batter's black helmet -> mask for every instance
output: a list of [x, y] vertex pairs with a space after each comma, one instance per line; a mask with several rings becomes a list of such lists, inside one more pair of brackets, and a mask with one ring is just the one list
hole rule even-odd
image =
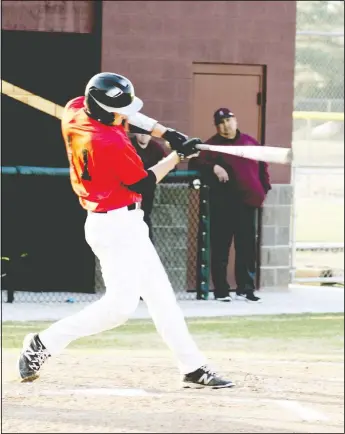
[[105, 72], [97, 74], [91, 78], [86, 87], [85, 92], [85, 98], [87, 109], [91, 116], [105, 123], [110, 123], [110, 120], [114, 118], [114, 113], [121, 114], [129, 116], [139, 111], [143, 107], [143, 102], [135, 96], [134, 88], [130, 80], [125, 77], [118, 74]]

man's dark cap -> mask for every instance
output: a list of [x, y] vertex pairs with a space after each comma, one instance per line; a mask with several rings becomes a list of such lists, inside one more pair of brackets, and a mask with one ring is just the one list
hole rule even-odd
[[214, 121], [215, 125], [219, 125], [221, 123], [222, 119], [227, 118], [233, 117], [235, 116], [233, 112], [227, 108], [219, 108], [214, 114]]

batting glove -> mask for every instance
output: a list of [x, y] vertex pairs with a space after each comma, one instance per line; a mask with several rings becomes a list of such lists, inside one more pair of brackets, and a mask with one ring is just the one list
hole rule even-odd
[[172, 150], [174, 150], [178, 152], [181, 148], [183, 144], [188, 138], [188, 137], [177, 131], [172, 129], [167, 129], [167, 130], [162, 136], [162, 138], [169, 142]]
[[199, 152], [197, 148], [195, 146], [203, 143], [201, 139], [199, 138], [191, 138], [184, 142], [180, 148], [181, 149], [176, 150], [181, 159], [185, 158], [194, 154], [196, 154]]

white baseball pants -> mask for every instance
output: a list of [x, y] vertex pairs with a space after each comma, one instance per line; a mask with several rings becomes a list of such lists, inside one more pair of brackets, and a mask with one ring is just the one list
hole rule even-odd
[[206, 360], [197, 347], [189, 332], [182, 313], [178, 305], [170, 282], [158, 255], [149, 238], [147, 225], [143, 220], [143, 211], [139, 209], [129, 211], [126, 207], [103, 214], [99, 213], [88, 213], [85, 225], [85, 236], [94, 253], [99, 259], [106, 288], [106, 293], [101, 299], [75, 314], [57, 322], [39, 334], [41, 341], [52, 355], [59, 353], [70, 343], [79, 338], [96, 334], [124, 324], [137, 307], [141, 295], [146, 303], [157, 330], [177, 360], [180, 371], [184, 374], [191, 372], [206, 364]]

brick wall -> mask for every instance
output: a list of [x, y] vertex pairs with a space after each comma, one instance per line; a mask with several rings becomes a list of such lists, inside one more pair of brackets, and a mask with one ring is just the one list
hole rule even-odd
[[94, 2], [90, 0], [82, 1], [67, 0], [65, 1], [36, 1], [32, 0], [28, 1], [19, 0], [13, 1], [8, 1], [4, 0], [2, 3], [2, 30], [20, 30], [33, 31], [56, 32], [90, 33], [93, 27], [93, 14]]
[[[103, 1], [102, 70], [119, 72], [131, 78], [135, 85], [138, 94], [144, 101], [145, 113], [171, 126], [190, 134], [191, 111], [189, 102], [192, 97], [192, 62], [259, 64], [267, 64], [266, 144], [275, 144], [290, 147], [292, 134], [293, 89], [295, 37], [296, 1], [291, 1], [222, 1], [212, 2], [180, 1]], [[290, 183], [289, 167], [271, 167], [273, 183]]]

